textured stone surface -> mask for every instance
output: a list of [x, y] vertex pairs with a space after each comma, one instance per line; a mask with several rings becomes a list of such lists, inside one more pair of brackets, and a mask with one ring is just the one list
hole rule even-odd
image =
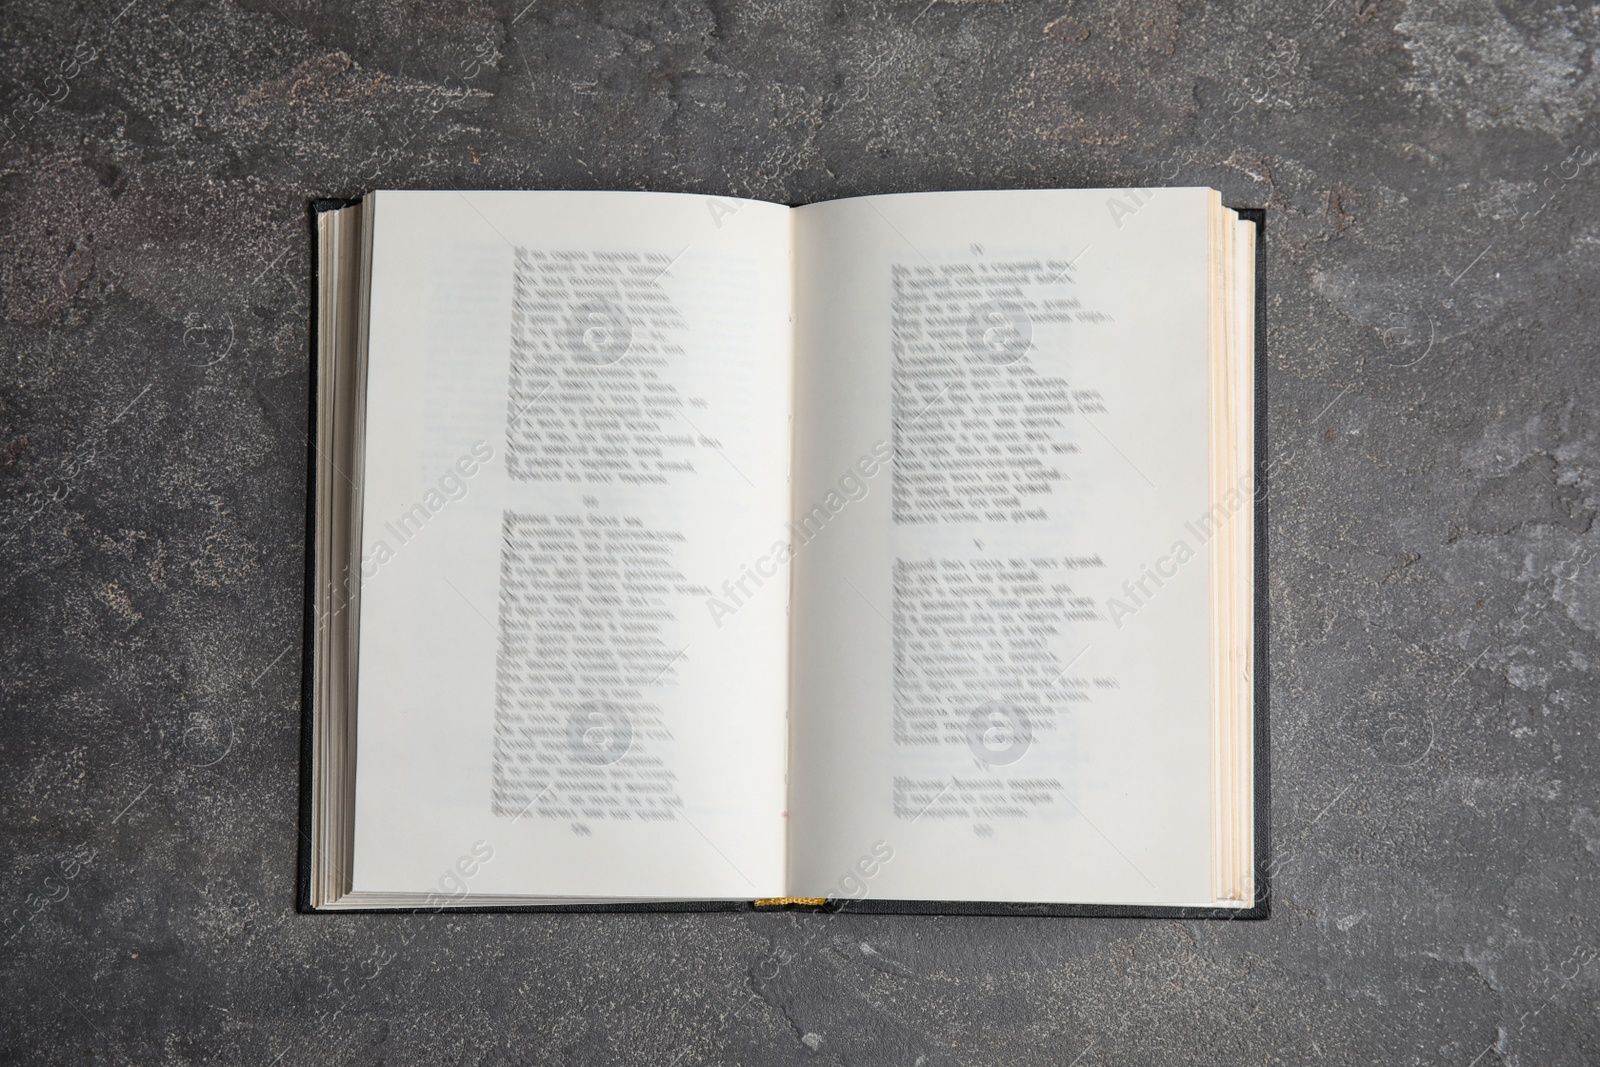
[[[1594, 7], [1363, 0], [1223, 6], [1165, 2], [1005, 3], [376, 3], [334, 14], [300, 0], [83, 4], [8, 3], [0, 17], [0, 338], [0, 558], [3, 808], [0, 1060], [48, 1063], [1198, 1064], [1202, 1063], [1581, 1064], [1600, 1059], [1600, 737], [1600, 533], [1593, 528], [1600, 466], [1600, 132]], [[304, 916], [294, 913], [308, 371], [308, 198], [383, 188], [654, 188], [802, 200], [934, 188], [1214, 184], [1231, 204], [1264, 207], [1270, 383], [1274, 916], [1266, 923], [761, 916]]]

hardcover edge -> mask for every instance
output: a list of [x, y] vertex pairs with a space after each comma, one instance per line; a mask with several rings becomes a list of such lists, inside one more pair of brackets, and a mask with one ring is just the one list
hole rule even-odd
[[314, 780], [317, 598], [316, 577], [316, 526], [318, 518], [318, 458], [317, 439], [320, 393], [318, 346], [321, 340], [319, 305], [321, 287], [318, 225], [321, 214], [361, 204], [363, 198], [318, 198], [308, 199], [306, 217], [310, 247], [309, 295], [308, 379], [305, 488], [306, 514], [303, 535], [304, 550], [303, 581], [301, 700], [302, 707], [300, 747], [296, 911], [303, 913], [319, 912], [312, 904], [312, 856], [314, 825]]
[[[1256, 900], [1250, 908], [908, 900], [836, 899], [820, 905], [789, 903], [757, 906], [753, 901], [670, 901], [545, 905], [472, 905], [441, 907], [314, 908], [311, 904], [312, 765], [314, 742], [316, 449], [307, 447], [307, 469], [302, 684], [297, 911], [303, 914], [379, 914], [608, 913], [789, 912], [972, 916], [977, 917], [1206, 919], [1256, 922], [1270, 918], [1270, 761], [1268, 551], [1269, 464], [1267, 460], [1267, 336], [1263, 307], [1265, 209], [1232, 208], [1256, 227], [1254, 334], [1254, 459], [1256, 495], [1253, 564], [1255, 589], [1253, 606], [1254, 666], [1253, 691], [1254, 837]], [[307, 205], [311, 244], [310, 307], [318, 307], [317, 220], [321, 213], [360, 204], [362, 199], [313, 198]], [[308, 392], [308, 442], [315, 439], [319, 397], [316, 367], [318, 332], [314, 316], [309, 340], [312, 372]]]

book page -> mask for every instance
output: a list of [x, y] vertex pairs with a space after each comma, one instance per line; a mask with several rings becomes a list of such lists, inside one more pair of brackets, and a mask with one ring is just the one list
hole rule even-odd
[[1210, 642], [1206, 519], [1208, 504], [1209, 189], [939, 193], [870, 197], [798, 208], [794, 686], [791, 768], [791, 892], [797, 895], [893, 899], [1162, 904], [1211, 903]]
[[374, 215], [361, 565], [354, 892], [469, 897], [754, 898], [783, 892], [788, 637], [786, 616], [791, 336], [790, 212], [782, 206], [699, 196], [637, 193], [379, 192], [366, 202]]

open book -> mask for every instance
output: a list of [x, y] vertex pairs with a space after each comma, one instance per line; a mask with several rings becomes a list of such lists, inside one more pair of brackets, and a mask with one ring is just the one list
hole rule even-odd
[[1206, 188], [928, 193], [863, 197], [800, 207], [696, 195], [629, 192], [382, 192], [320, 215], [314, 594], [304, 905], [314, 908], [717, 906], [834, 901], [905, 911], [1261, 910], [1256, 795], [1254, 228]]

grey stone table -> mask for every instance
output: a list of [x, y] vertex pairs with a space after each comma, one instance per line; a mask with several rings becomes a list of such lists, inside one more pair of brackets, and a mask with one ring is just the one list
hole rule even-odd
[[[1311, 4], [655, 2], [376, 3], [336, 13], [302, 0], [90, 0], [83, 4], [9, 3], [0, 16], [0, 356], [0, 696], [4, 709], [0, 1061], [80, 1064], [1177, 1064], [1584, 1064], [1600, 1060], [1600, 737], [1600, 532], [1596, 532], [1600, 329], [1600, 17], [1595, 8], [1482, 0], [1315, 0]], [[1213, 184], [1230, 204], [1266, 208], [1264, 309], [1270, 362], [1273, 914], [1263, 923], [757, 915], [329, 917], [295, 913], [309, 363], [309, 199], [378, 188], [650, 188], [794, 201], [918, 188]]]

